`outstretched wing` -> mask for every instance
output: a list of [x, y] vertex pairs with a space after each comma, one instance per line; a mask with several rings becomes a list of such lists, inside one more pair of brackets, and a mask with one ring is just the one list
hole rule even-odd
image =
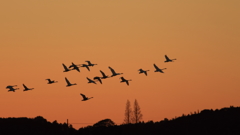
[[102, 75], [102, 76], [106, 76], [104, 72], [100, 70], [100, 71]]
[[87, 97], [83, 94], [80, 93], [80, 95], [84, 98], [82, 99], [87, 99]]
[[126, 84], [129, 85], [129, 81], [126, 81]]
[[114, 69], [110, 67], [108, 67], [114, 75], [115, 73], [116, 75], [116, 73]]
[[153, 64], [156, 70], [161, 70], [154, 64]]
[[23, 86], [25, 89], [29, 89], [28, 88], [24, 83]]
[[166, 55], [165, 54], [165, 59], [168, 61], [170, 61], [169, 57]]
[[67, 84], [71, 84], [69, 80], [65, 77], [65, 82], [66, 80]]

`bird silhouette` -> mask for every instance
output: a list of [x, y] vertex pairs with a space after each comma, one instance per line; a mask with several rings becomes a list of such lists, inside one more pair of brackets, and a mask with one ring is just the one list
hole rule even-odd
[[102, 84], [101, 77], [100, 77], [97, 76], [92, 79], [97, 80]]
[[78, 85], [76, 83], [72, 84], [71, 84], [69, 80], [65, 77], [65, 80], [67, 84], [66, 87], [68, 87], [74, 85]]
[[96, 82], [87, 77], [86, 77], [88, 81], [88, 83], [92, 83], [96, 84]]
[[89, 70], [87, 71], [90, 71], [89, 65], [85, 64], [82, 64], [81, 67], [85, 67]]
[[88, 66], [93, 66], [98, 64], [93, 64], [89, 61], [84, 61], [88, 63]]
[[62, 72], [66, 72], [71, 71], [69, 68], [68, 69], [66, 65], [62, 63], [63, 67], [64, 67], [64, 71]]
[[106, 75], [105, 74], [104, 72], [100, 70], [100, 71], [102, 75], [101, 79], [105, 79], [110, 77]]
[[139, 69], [138, 72], [139, 70], [139, 74], [144, 73], [147, 77], [147, 71], [150, 71], [148, 70]]
[[166, 55], [165, 54], [165, 59], [167, 59], [163, 62], [174, 62], [172, 61], [177, 59], [171, 59]]
[[45, 79], [48, 80], [48, 84], [57, 83], [59, 81], [55, 81], [50, 79]]
[[85, 101], [90, 99], [94, 97], [90, 97], [90, 98], [85, 96], [85, 95], [80, 93], [80, 94], [83, 98], [82, 102], [83, 101]]
[[129, 85], [129, 81], [130, 81], [132, 80], [127, 80], [123, 77], [120, 77], [121, 81], [119, 82], [123, 83], [121, 82], [126, 82], [127, 85]]
[[15, 92], [15, 90], [20, 89], [18, 88], [12, 88], [18, 86], [16, 85], [9, 85], [5, 87], [7, 88], [5, 89], [9, 89], [8, 92], [12, 91]]
[[168, 69], [166, 68], [161, 69], [157, 67], [159, 66], [157, 66], [154, 64], [153, 64], [156, 70], [153, 72], [159, 72], [164, 73], [162, 70]]
[[111, 77], [116, 76], [124, 73], [116, 73], [114, 69], [109, 66], [108, 68], [110, 69], [112, 73]]
[[79, 65], [77, 65], [72, 62], [72, 65], [69, 66], [69, 68], [73, 67], [72, 70], [78, 70], [76, 71], [80, 72], [80, 70], [78, 66]]
[[22, 91], [26, 91], [34, 89], [35, 88], [29, 88], [24, 84], [23, 83], [24, 90]]

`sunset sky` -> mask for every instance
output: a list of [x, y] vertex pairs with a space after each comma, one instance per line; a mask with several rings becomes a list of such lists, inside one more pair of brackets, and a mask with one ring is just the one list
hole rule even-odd
[[[219, 109], [223, 107], [240, 106], [240, 0], [131, 0], [1, 0], [0, 5], [0, 57], [1, 61], [0, 106], [0, 117], [26, 117], [33, 118], [40, 115], [52, 122], [56, 120], [61, 123], [69, 119], [69, 123], [79, 123], [71, 125], [75, 128], [91, 125], [101, 120], [108, 118], [119, 124], [123, 123], [126, 101], [130, 101], [132, 106], [136, 98], [143, 114], [143, 121], [159, 121], [165, 118], [169, 119], [203, 109]], [[92, 78], [96, 76], [101, 76], [99, 69], [110, 75], [109, 66], [124, 74], [103, 80], [103, 84], [88, 84], [86, 77]], [[80, 68], [80, 73], [75, 70], [68, 72], [63, 72], [62, 62], [68, 66], [73, 62], [77, 64], [86, 64], [86, 60], [99, 64], [91, 68], [90, 72], [85, 68]], [[7, 85], [18, 85], [19, 90], [15, 92], [8, 92]], [[161, 68], [168, 68], [162, 73], [154, 72], [154, 63]], [[120, 83], [121, 76], [131, 80], [129, 87], [124, 83]], [[164, 55], [178, 59], [170, 63], [165, 63]], [[65, 77], [77, 85], [66, 88]], [[95, 98], [83, 102], [80, 93]], [[140, 68], [150, 70], [147, 75], [137, 73]], [[45, 79], [49, 78], [58, 81], [58, 83], [49, 85]], [[23, 91], [23, 83], [29, 87], [34, 89], [30, 91]]]

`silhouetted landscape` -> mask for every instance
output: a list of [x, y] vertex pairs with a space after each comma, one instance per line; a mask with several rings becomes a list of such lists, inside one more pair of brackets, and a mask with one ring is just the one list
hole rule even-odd
[[16, 118], [0, 118], [0, 135], [18, 135], [22, 134], [29, 135], [235, 135], [240, 134], [240, 107], [236, 107], [230, 106], [230, 107], [219, 109], [214, 110], [210, 109], [206, 109], [198, 112], [194, 112], [189, 114], [183, 114], [182, 116], [174, 118], [170, 120], [166, 118], [164, 120], [156, 122], [151, 121], [145, 122], [141, 122], [134, 124], [129, 124], [115, 125], [111, 119], [105, 119], [100, 121], [93, 125], [78, 129], [79, 130], [75, 129], [70, 125], [66, 123], [58, 123], [57, 121], [49, 122], [41, 116], [38, 116], [34, 118], [28, 118], [24, 117]]

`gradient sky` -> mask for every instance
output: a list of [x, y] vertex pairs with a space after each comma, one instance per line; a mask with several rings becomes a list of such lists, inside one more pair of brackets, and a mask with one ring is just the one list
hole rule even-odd
[[[0, 107], [0, 117], [28, 117], [32, 118], [40, 115], [50, 121], [56, 120], [62, 123], [69, 119], [69, 123], [83, 123], [72, 125], [76, 128], [93, 124], [103, 119], [109, 118], [119, 125], [123, 122], [126, 101], [130, 100], [132, 106], [135, 99], [137, 99], [142, 111], [144, 121], [159, 121], [165, 118], [171, 118], [199, 110], [206, 109], [214, 109], [231, 106], [239, 106], [240, 102], [240, 26], [240, 0], [183, 0], [179, 1], [169, 0], [91, 0], [4, 0], [0, 2], [0, 56], [1, 60]], [[86, 77], [100, 76], [99, 69], [110, 75], [109, 65], [118, 72], [123, 72], [126, 79], [132, 79], [129, 86], [120, 82], [119, 76], [103, 80], [103, 84], [88, 84]], [[62, 62], [68, 66], [73, 62], [77, 64], [83, 64], [87, 60], [99, 65], [92, 67], [90, 72], [82, 67], [80, 73], [74, 71], [63, 73]], [[21, 89], [14, 92], [7, 92], [6, 85], [17, 85]], [[164, 74], [154, 72], [153, 62], [161, 68], [167, 68]], [[150, 69], [148, 77], [137, 73], [139, 68]], [[165, 53], [171, 58], [178, 58], [174, 63], [164, 63]], [[77, 83], [77, 86], [67, 87], [64, 78], [65, 76], [73, 83]], [[82, 103], [82, 97], [78, 94], [81, 93], [94, 98]], [[34, 86], [35, 90], [23, 92], [23, 83], [30, 87]], [[46, 77], [59, 81], [55, 84], [47, 84]]]

